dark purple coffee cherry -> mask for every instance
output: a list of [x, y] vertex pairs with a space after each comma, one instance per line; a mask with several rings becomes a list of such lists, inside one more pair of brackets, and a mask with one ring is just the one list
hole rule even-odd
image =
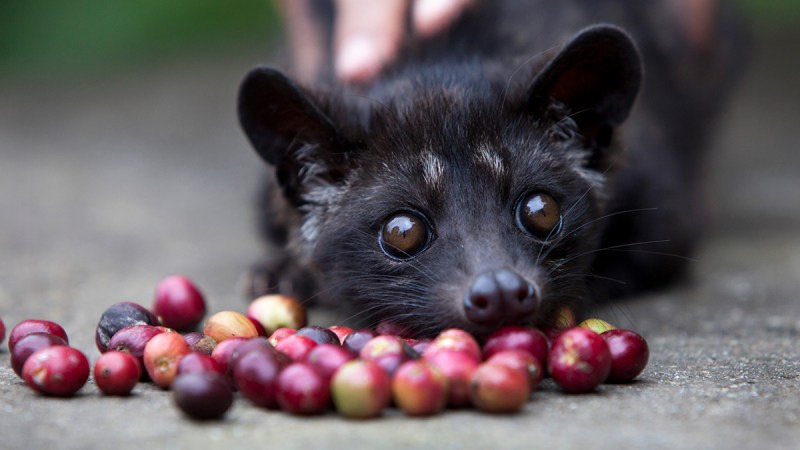
[[106, 352], [109, 340], [119, 331], [131, 325], [151, 325], [156, 326], [160, 324], [156, 316], [151, 312], [142, 306], [132, 302], [120, 302], [111, 306], [102, 314], [97, 326], [95, 339], [98, 350], [102, 353]]
[[41, 349], [57, 345], [68, 346], [67, 342], [60, 337], [49, 333], [36, 332], [27, 335], [18, 340], [11, 353], [11, 365], [13, 370], [19, 377], [23, 376], [22, 371], [25, 363], [32, 354]]
[[318, 344], [334, 344], [339, 345], [339, 338], [334, 332], [324, 327], [314, 325], [310, 325], [297, 330], [296, 335], [305, 336], [313, 340]]
[[214, 372], [203, 372], [201, 373], [190, 373], [178, 376], [171, 385], [174, 401], [181, 410], [192, 419], [201, 420], [212, 420], [221, 418], [233, 404], [233, 393], [229, 383], [224, 376]]

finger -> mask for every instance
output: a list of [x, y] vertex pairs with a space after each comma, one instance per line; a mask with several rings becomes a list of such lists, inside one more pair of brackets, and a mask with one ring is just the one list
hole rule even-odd
[[383, 68], [397, 56], [403, 36], [408, 5], [407, 0], [337, 0], [337, 14], [335, 26], [335, 70], [337, 77], [346, 82], [361, 83], [371, 81]]
[[293, 62], [294, 75], [303, 81], [313, 80], [320, 72], [325, 56], [325, 42], [323, 34], [314, 19], [309, 0], [281, 0], [279, 3], [280, 11], [284, 15]]
[[673, 8], [675, 9], [686, 39], [695, 51], [701, 52], [709, 48], [712, 42], [714, 30], [714, 21], [717, 5], [717, 0], [673, 0]]
[[462, 12], [473, 4], [476, 0], [417, 0], [414, 5], [412, 21], [415, 32], [421, 37], [429, 37], [442, 31], [450, 25], [460, 16]]

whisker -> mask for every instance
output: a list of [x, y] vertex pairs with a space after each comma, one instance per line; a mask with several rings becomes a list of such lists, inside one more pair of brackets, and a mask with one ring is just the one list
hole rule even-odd
[[552, 277], [550, 277], [545, 284], [550, 283], [554, 284], [562, 279], [577, 278], [589, 278], [602, 280], [617, 283], [623, 285], [628, 284], [625, 281], [606, 276], [604, 276], [592, 273], [562, 273]]
[[640, 249], [622, 249], [608, 248], [604, 250], [611, 251], [624, 252], [631, 253], [648, 254], [662, 256], [666, 256], [675, 258], [680, 259], [691, 262], [695, 262], [700, 261], [696, 258], [684, 255], [673, 253], [656, 251]]
[[[436, 280], [433, 276], [428, 270], [417, 258], [412, 258], [404, 262], [406, 262], [411, 267], [418, 271], [422, 275], [429, 279], [431, 282], [436, 283]], [[362, 230], [354, 230], [357, 232], [372, 239], [374, 238], [374, 236]], [[374, 249], [369, 251], [370, 254], [377, 253]]]
[[631, 247], [643, 245], [655, 244], [662, 243], [667, 243], [671, 241], [667, 240], [653, 240], [651, 241], [644, 241], [632, 243], [603, 247], [591, 250], [574, 255], [562, 261], [554, 267], [556, 269], [574, 260], [590, 254], [599, 252], [604, 251], [616, 250]]
[[614, 217], [625, 214], [640, 212], [650, 212], [659, 210], [655, 206], [650, 208], [643, 208], [623, 210], [610, 213], [604, 215], [594, 219], [586, 222], [570, 231], [569, 234], [573, 234], [583, 228], [599, 221]]
[[650, 208], [644, 208], [624, 210], [606, 214], [584, 223], [567, 232], [562, 233], [556, 240], [547, 244], [549, 247], [545, 253], [544, 247], [540, 248], [536, 261], [538, 264], [543, 259], [547, 257], [552, 250], [558, 246], [561, 242], [569, 237], [573, 236], [582, 229], [594, 223], [620, 215], [641, 212], [657, 211], [659, 208], [652, 207]]
[[[346, 277], [342, 277], [341, 281], [335, 282], [327, 281], [324, 288], [318, 288], [315, 294], [302, 300], [302, 303], [306, 304], [318, 299], [323, 296], [337, 290], [344, 285], [349, 285], [356, 281], [374, 281], [385, 284], [387, 280], [411, 281], [404, 277], [398, 275], [386, 274], [382, 274], [378, 275], [369, 273], [357, 274], [359, 273], [349, 273]], [[413, 284], [405, 284], [404, 289], [411, 291], [417, 290], [420, 294], [425, 292], [423, 289]]]
[[[545, 249], [545, 247], [549, 247], [551, 249], [555, 248], [568, 234], [563, 232], [556, 241], [547, 245], [542, 245], [539, 250], [535, 259], [537, 265], [541, 263], [542, 257], [542, 253]], [[574, 209], [595, 186], [590, 185], [572, 204], [563, 215], [563, 218], [568, 218]], [[614, 166], [614, 162], [613, 160], [602, 173], [603, 177]], [[551, 236], [548, 233], [548, 238]]]
[[[632, 328], [636, 330], [635, 322], [636, 322], [630, 313], [630, 309], [626, 307], [622, 304], [618, 302], [608, 302], [607, 306], [610, 311], [611, 319], [620, 327], [623, 323], [627, 323], [631, 324]], [[620, 320], [620, 316], [624, 318]]]
[[[592, 185], [587, 188], [579, 198], [573, 202], [573, 203], [564, 214], [565, 217], [568, 217], [572, 211], [583, 199], [587, 195], [588, 195], [595, 186]], [[609, 163], [608, 167], [604, 169], [601, 175], [605, 176], [611, 169], [615, 164], [616, 160], [614, 160]]]

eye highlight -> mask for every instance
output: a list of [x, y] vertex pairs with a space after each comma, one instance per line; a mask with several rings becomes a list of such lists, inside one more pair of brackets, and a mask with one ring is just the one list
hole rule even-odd
[[410, 259], [425, 250], [430, 242], [432, 233], [427, 222], [414, 213], [403, 211], [394, 214], [387, 219], [381, 229], [379, 237], [379, 244], [384, 253], [391, 257], [398, 259]]
[[546, 240], [554, 236], [559, 233], [562, 225], [562, 217], [560, 207], [556, 200], [548, 194], [543, 192], [533, 192], [522, 197], [517, 204], [516, 211], [516, 219], [517, 225], [523, 232], [539, 239]]

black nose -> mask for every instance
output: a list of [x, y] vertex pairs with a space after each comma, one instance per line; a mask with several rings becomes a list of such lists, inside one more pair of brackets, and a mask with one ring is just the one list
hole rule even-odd
[[516, 322], [533, 313], [538, 306], [539, 300], [537, 289], [534, 285], [515, 272], [507, 269], [495, 270], [497, 271], [484, 272], [475, 278], [464, 299], [464, 308], [467, 319], [474, 323], [482, 325], [497, 325]]

